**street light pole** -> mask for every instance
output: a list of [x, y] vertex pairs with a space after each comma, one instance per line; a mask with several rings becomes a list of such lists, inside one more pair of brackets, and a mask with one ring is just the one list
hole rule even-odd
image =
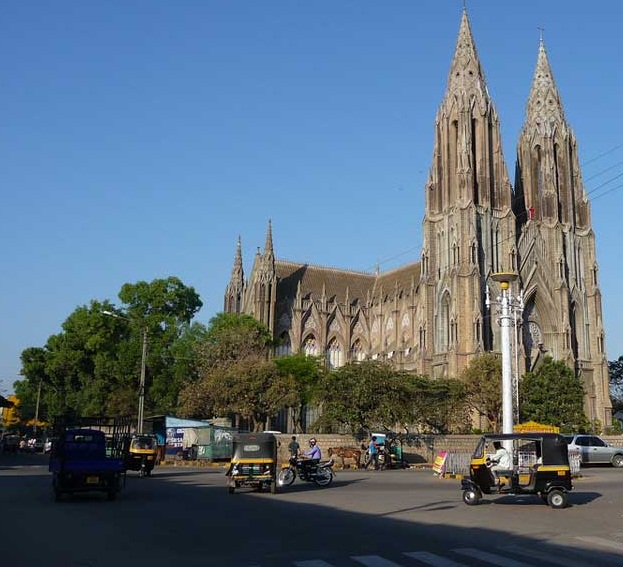
[[[137, 419], [137, 434], [143, 434], [144, 414], [145, 390], [146, 378], [146, 365], [148, 341], [148, 334], [147, 327], [143, 324], [142, 337], [142, 349], [140, 373], [139, 388], [138, 414]], [[131, 319], [110, 311], [105, 310], [101, 312], [105, 315], [128, 321]]]
[[142, 434], [143, 433], [144, 413], [145, 387], [146, 368], [147, 346], [147, 329], [144, 327], [142, 337], [142, 346], [141, 369], [140, 373], [139, 396], [138, 416], [137, 433]]
[[[517, 280], [518, 276], [515, 272], [501, 272], [492, 274], [491, 278], [495, 281], [499, 282], [502, 293], [501, 297], [497, 297], [497, 303], [500, 307], [500, 317], [499, 322], [501, 329], [502, 373], [502, 434], [513, 433], [513, 386], [510, 330], [512, 317], [511, 313], [513, 300], [510, 296], [509, 288], [511, 283]], [[489, 298], [489, 293], [487, 287], [486, 300], [486, 304], [488, 308], [492, 303]], [[522, 295], [520, 295], [521, 309], [523, 306]]]

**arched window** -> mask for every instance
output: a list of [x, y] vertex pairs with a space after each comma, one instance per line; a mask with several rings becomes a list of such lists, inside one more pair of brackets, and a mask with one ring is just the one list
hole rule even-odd
[[291, 352], [291, 345], [290, 338], [288, 332], [284, 331], [280, 336], [276, 347], [275, 348], [275, 356], [288, 356]]
[[313, 334], [307, 336], [303, 343], [303, 353], [307, 356], [318, 356], [318, 348], [316, 340]]
[[359, 362], [365, 360], [365, 353], [362, 346], [361, 342], [358, 338], [354, 343], [351, 350], [352, 354], [352, 360]]
[[329, 343], [327, 348], [326, 355], [327, 364], [330, 369], [335, 369], [340, 367], [344, 365], [344, 360], [343, 351], [339, 343], [335, 337]]

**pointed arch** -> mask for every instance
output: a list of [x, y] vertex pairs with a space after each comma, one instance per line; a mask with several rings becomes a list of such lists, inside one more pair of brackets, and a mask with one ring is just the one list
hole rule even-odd
[[307, 335], [303, 341], [302, 348], [303, 353], [307, 356], [319, 356], [319, 349], [317, 341], [315, 335], [311, 333]]
[[275, 348], [275, 355], [276, 357], [289, 355], [292, 351], [292, 348], [290, 336], [288, 332], [284, 330], [278, 338], [277, 344]]
[[327, 367], [330, 369], [336, 369], [344, 365], [345, 363], [344, 349], [342, 347], [338, 339], [334, 336], [329, 340], [326, 351], [326, 357]]

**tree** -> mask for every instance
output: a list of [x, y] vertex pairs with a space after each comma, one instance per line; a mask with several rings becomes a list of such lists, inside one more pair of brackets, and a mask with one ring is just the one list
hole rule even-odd
[[535, 372], [529, 372], [524, 375], [520, 383], [520, 405], [522, 421], [532, 420], [541, 423], [559, 426], [562, 432], [584, 431], [588, 425], [583, 409], [584, 399], [584, 390], [579, 377], [562, 361], [554, 361], [552, 357], [546, 356], [542, 366]]
[[465, 386], [465, 400], [469, 407], [487, 420], [489, 429], [497, 433], [500, 429], [502, 406], [502, 365], [501, 360], [496, 354], [486, 353], [471, 360], [469, 364], [463, 371], [461, 376]]
[[295, 433], [302, 431], [302, 415], [303, 407], [311, 402], [316, 391], [324, 368], [319, 357], [313, 357], [302, 354], [294, 354], [292, 355], [275, 358], [274, 362], [276, 366], [283, 375], [291, 377], [294, 381], [296, 398], [291, 407], [292, 413], [292, 419]]
[[435, 380], [419, 375], [416, 379], [416, 394], [413, 398], [413, 424], [419, 426], [420, 430], [436, 434], [465, 433], [471, 431], [471, 421], [468, 408], [465, 404], [466, 387], [462, 381], [453, 379], [443, 379]]
[[610, 385], [610, 391], [613, 407], [613, 414], [623, 409], [623, 356], [621, 356], [615, 361], [609, 361], [608, 365]]
[[[145, 411], [164, 413], [175, 409], [183, 373], [192, 374], [192, 361], [182, 362], [176, 359], [176, 353], [194, 351], [193, 338], [201, 335], [201, 327], [191, 327], [190, 321], [202, 304], [193, 288], [185, 286], [178, 278], [156, 279], [150, 283], [142, 282], [123, 285], [118, 297], [127, 305], [117, 308], [109, 301], [93, 301], [76, 309], [63, 323], [61, 332], [49, 337], [44, 347], [26, 349], [22, 354], [22, 370], [25, 380], [16, 383], [16, 388], [25, 395], [25, 410], [31, 411], [34, 390], [42, 383], [41, 411], [50, 416], [72, 413], [79, 415], [135, 415], [138, 404], [138, 387], [141, 365], [142, 340], [146, 330], [149, 341], [147, 364], [148, 384]], [[112, 313], [117, 316], [110, 317], [104, 312]]]
[[315, 399], [321, 405], [322, 414], [314, 425], [314, 429], [346, 429], [356, 435], [363, 435], [376, 427], [393, 428], [396, 423], [409, 423], [413, 416], [411, 401], [416, 391], [413, 376], [395, 371], [389, 364], [375, 361], [366, 361], [359, 363], [350, 363], [332, 372], [327, 373], [321, 378]]
[[281, 409], [296, 402], [296, 383], [292, 377], [280, 372], [274, 362], [269, 360], [271, 341], [270, 331], [251, 316], [222, 313], [212, 318], [202, 341], [197, 345], [198, 365], [198, 379], [185, 385], [180, 394], [180, 412], [187, 417], [203, 417], [217, 415], [235, 414], [249, 420], [252, 427], [260, 427], [261, 423]]

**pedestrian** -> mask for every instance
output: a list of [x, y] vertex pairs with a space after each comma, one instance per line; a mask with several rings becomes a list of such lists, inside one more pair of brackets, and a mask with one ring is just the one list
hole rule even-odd
[[291, 440], [288, 446], [288, 449], [291, 457], [298, 457], [300, 449], [300, 446], [296, 439], [296, 436], [292, 436]]
[[377, 437], [372, 435], [368, 448], [369, 458], [365, 466], [366, 471], [372, 462], [374, 465], [374, 470], [378, 470], [379, 466], [378, 461], [378, 456], [379, 448], [377, 442]]

